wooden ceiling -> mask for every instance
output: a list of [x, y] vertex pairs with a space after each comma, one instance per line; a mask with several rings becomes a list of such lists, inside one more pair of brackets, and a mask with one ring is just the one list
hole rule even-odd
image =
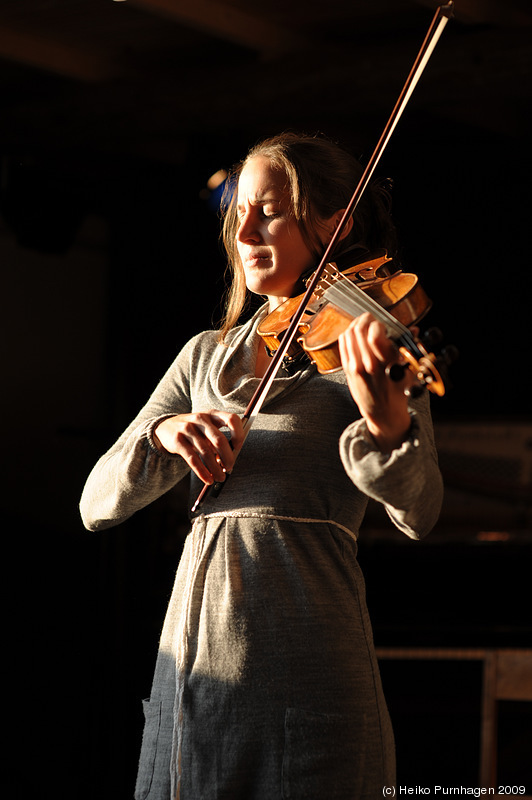
[[[434, 0], [271, 0], [267, 4], [251, 0], [0, 0], [0, 142], [4, 154], [38, 147], [144, 157], [172, 164], [183, 162], [193, 141], [213, 142], [235, 138], [247, 142], [264, 133], [285, 128], [352, 130], [372, 140], [386, 121], [438, 5]], [[532, 79], [532, 8], [528, 0], [456, 0], [454, 20], [448, 25], [415, 94], [413, 115], [424, 114], [440, 131], [462, 128], [519, 137], [528, 134]]]

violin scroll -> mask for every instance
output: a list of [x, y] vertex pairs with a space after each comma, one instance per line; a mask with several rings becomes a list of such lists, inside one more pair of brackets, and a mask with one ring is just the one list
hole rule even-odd
[[444, 396], [448, 384], [447, 367], [458, 358], [458, 349], [452, 345], [448, 345], [437, 355], [427, 350], [425, 343], [437, 344], [441, 342], [443, 338], [440, 329], [434, 328], [427, 331], [423, 336], [421, 341], [417, 340], [416, 344], [422, 356], [416, 357], [408, 348], [400, 347], [400, 352], [404, 360], [390, 365], [386, 370], [387, 375], [395, 382], [400, 382], [405, 376], [406, 372], [410, 369], [417, 381], [405, 390], [406, 396], [417, 397], [427, 388], [439, 396]]

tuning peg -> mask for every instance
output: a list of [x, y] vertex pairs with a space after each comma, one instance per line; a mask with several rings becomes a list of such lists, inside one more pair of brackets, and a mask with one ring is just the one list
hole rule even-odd
[[453, 345], [447, 345], [441, 352], [440, 357], [443, 358], [445, 364], [449, 365], [458, 359], [459, 355], [458, 349]]
[[395, 382], [400, 382], [404, 377], [409, 365], [406, 363], [395, 363], [390, 365], [386, 369], [386, 373], [391, 380]]
[[405, 396], [415, 399], [421, 396], [425, 389], [426, 384], [417, 383], [413, 383], [410, 387], [406, 388], [404, 392]]
[[[404, 377], [406, 372], [409, 368], [409, 364], [394, 363], [386, 368], [386, 373], [393, 382], [400, 382]], [[426, 384], [417, 382], [404, 389], [404, 394], [408, 397], [415, 398], [419, 397], [423, 392]]]
[[443, 335], [440, 329], [433, 327], [423, 333], [421, 340], [423, 344], [428, 350], [432, 350], [443, 341]]

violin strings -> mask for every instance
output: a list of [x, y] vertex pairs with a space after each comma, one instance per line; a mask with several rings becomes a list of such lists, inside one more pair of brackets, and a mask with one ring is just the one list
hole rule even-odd
[[407, 339], [409, 346], [413, 338], [411, 332], [373, 299], [351, 281], [344, 279], [330, 284], [324, 295], [328, 299], [344, 311], [354, 317], [366, 311], [370, 313], [377, 319], [390, 328], [398, 339]]

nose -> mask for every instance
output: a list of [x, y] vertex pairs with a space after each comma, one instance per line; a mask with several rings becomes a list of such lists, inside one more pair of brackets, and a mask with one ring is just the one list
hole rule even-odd
[[253, 212], [253, 209], [248, 209], [240, 218], [239, 225], [236, 236], [237, 240], [242, 243], [253, 242], [258, 242], [261, 238], [257, 223], [256, 216]]

